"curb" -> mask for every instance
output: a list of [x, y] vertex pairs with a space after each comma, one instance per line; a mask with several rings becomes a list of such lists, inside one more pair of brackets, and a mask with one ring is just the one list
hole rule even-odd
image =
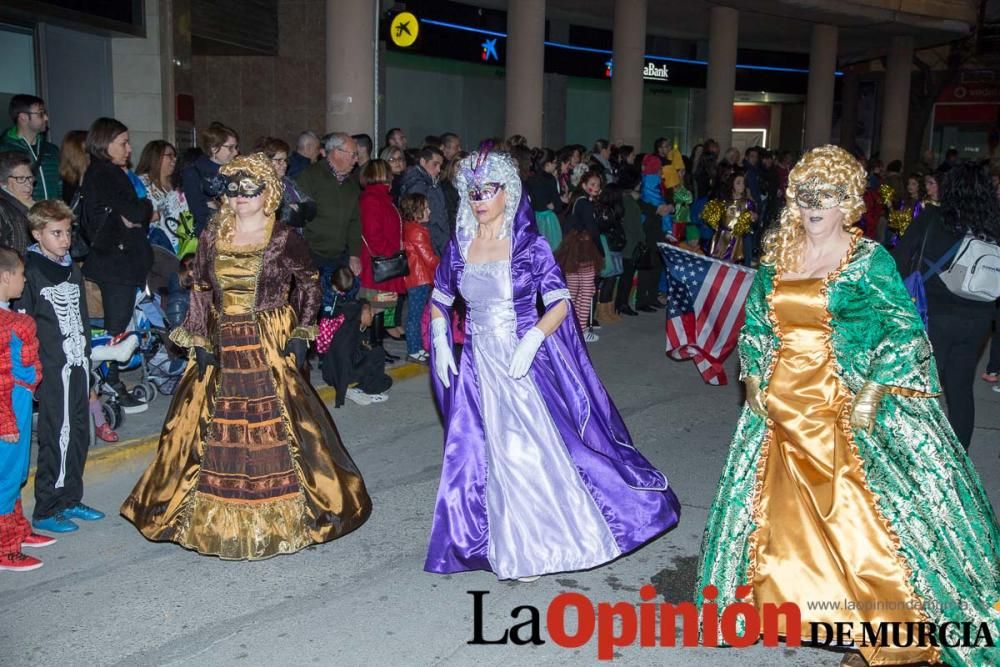
[[[113, 468], [118, 464], [155, 450], [159, 442], [160, 435], [158, 433], [100, 447], [88, 453], [86, 474]], [[428, 366], [407, 362], [387, 370], [386, 374], [393, 378], [394, 383], [423, 375], [428, 372]], [[26, 483], [22, 490], [23, 497], [33, 497], [36, 466], [31, 466]], [[322, 401], [327, 404], [335, 399], [335, 390], [327, 385], [315, 390]]]

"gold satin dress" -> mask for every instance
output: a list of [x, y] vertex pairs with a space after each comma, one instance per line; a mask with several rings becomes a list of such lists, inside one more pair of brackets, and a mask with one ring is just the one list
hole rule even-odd
[[[927, 621], [919, 609], [912, 608], [918, 599], [909, 585], [907, 567], [897, 548], [898, 541], [878, 511], [848, 426], [852, 398], [835, 371], [824, 279], [777, 280], [772, 298], [773, 316], [781, 343], [767, 392], [768, 430], [758, 474], [759, 494], [755, 518], [757, 528], [750, 538], [750, 571], [755, 604], [762, 615], [764, 604], [798, 603], [803, 627], [799, 629], [779, 627], [783, 637], [798, 632], [803, 639], [810, 638], [810, 622], [853, 621], [860, 632], [860, 622]], [[911, 648], [860, 647], [862, 654], [871, 664], [934, 661], [937, 650], [915, 646]], [[839, 601], [840, 609], [810, 609], [809, 602]]]
[[196, 363], [189, 364], [166, 417], [157, 454], [120, 511], [150, 540], [169, 540], [196, 551], [226, 559], [262, 559], [333, 539], [360, 526], [370, 515], [371, 503], [360, 474], [344, 447], [325, 407], [283, 349], [297, 321], [291, 305], [257, 312], [254, 307], [264, 248], [228, 249], [218, 246], [213, 269], [221, 292], [221, 313], [216, 324], [218, 367], [208, 367], [203, 380], [199, 380]]

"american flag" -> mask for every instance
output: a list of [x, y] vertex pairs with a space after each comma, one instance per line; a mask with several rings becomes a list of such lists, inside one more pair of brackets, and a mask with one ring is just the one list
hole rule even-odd
[[675, 246], [659, 243], [659, 249], [665, 264], [667, 277], [666, 354], [676, 360], [693, 359], [705, 382], [714, 385], [728, 384], [722, 364], [735, 346], [739, 332], [744, 322], [744, 306], [755, 272], [751, 269], [690, 252]]

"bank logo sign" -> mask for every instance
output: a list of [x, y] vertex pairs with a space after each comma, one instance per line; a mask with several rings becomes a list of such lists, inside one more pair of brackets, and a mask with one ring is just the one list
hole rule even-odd
[[415, 42], [419, 33], [419, 21], [411, 12], [402, 12], [393, 18], [390, 29], [390, 33], [393, 43], [400, 47], [409, 47]]
[[648, 80], [667, 81], [669, 80], [669, 68], [665, 65], [658, 65], [654, 62], [646, 61], [643, 72], [643, 78]]
[[[651, 80], [664, 82], [669, 81], [669, 69], [667, 65], [658, 65], [654, 62], [647, 60], [644, 65], [643, 72], [643, 78], [646, 80]], [[604, 78], [612, 78], [614, 70], [614, 63], [612, 58], [604, 62]]]

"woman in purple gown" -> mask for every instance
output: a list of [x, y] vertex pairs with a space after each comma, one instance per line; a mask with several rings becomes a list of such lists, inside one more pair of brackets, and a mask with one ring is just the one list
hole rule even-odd
[[[569, 292], [547, 242], [539, 235], [528, 197], [524, 195], [516, 167], [508, 155], [481, 150], [462, 161], [455, 183], [461, 197], [456, 231], [439, 266], [432, 295], [432, 380], [445, 424], [444, 460], [425, 570], [439, 574], [480, 569], [494, 572], [501, 579], [533, 580], [540, 575], [596, 567], [638, 547], [673, 527], [679, 519], [679, 504], [665, 477], [634, 448], [624, 423], [592, 367], [572, 313]], [[449, 323], [454, 299], [460, 296], [467, 302], [466, 339], [458, 368], [455, 364]], [[540, 318], [537, 306], [539, 294], [545, 311]]]

